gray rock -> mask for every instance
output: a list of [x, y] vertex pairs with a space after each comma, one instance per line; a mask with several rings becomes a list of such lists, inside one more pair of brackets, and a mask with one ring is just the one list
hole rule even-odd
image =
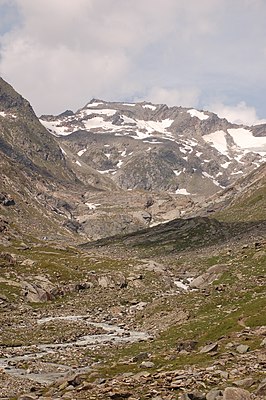
[[223, 396], [223, 400], [251, 400], [251, 396], [249, 392], [243, 389], [239, 388], [231, 387], [227, 387], [224, 391]]
[[21, 284], [22, 288], [24, 291], [24, 295], [27, 301], [32, 302], [45, 302], [51, 300], [55, 298], [55, 286], [50, 282], [49, 281], [50, 285], [46, 285], [46, 284], [43, 285], [39, 282], [30, 283], [28, 282], [23, 281]]
[[218, 264], [211, 267], [203, 274], [194, 279], [190, 284], [190, 287], [193, 288], [199, 289], [203, 289], [205, 288], [222, 275], [222, 273], [228, 269], [228, 265], [224, 264]]
[[206, 396], [206, 400], [221, 400], [223, 396], [223, 394], [221, 390], [217, 389], [213, 389], [209, 392], [208, 392]]
[[229, 375], [230, 374], [226, 371], [220, 371], [220, 377], [224, 379], [228, 379]]
[[202, 348], [201, 347], [200, 353], [207, 353], [215, 351], [218, 349], [218, 343], [216, 342], [205, 346]]
[[252, 386], [255, 382], [256, 381], [252, 378], [247, 378], [245, 379], [237, 380], [232, 383], [235, 385], [241, 387], [248, 387]]
[[240, 344], [242, 345], [239, 345], [236, 347], [236, 351], [241, 354], [243, 354], [249, 351], [249, 347], [250, 346], [246, 345]]
[[155, 365], [153, 362], [149, 361], [143, 361], [140, 365], [141, 368], [153, 368]]

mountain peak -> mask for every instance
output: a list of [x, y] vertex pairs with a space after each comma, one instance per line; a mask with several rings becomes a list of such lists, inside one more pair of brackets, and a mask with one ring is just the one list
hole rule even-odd
[[143, 101], [138, 103], [114, 102], [108, 102], [98, 99], [93, 99], [83, 108], [79, 109], [76, 113], [40, 119], [45, 127], [74, 152], [74, 158], [78, 164], [82, 162], [94, 168], [100, 173], [109, 177], [124, 189], [162, 190], [179, 195], [187, 195], [207, 197], [230, 184], [243, 173], [243, 166], [250, 171], [263, 162], [266, 143], [266, 139], [261, 128], [255, 137], [251, 128], [231, 124], [225, 119], [221, 119], [215, 114], [208, 111], [191, 108], [175, 107]]

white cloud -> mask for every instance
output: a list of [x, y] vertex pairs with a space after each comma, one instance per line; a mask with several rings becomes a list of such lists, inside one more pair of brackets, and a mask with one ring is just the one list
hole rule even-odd
[[235, 106], [231, 106], [220, 103], [215, 103], [208, 106], [206, 108], [214, 112], [221, 118], [226, 118], [229, 122], [239, 124], [248, 125], [250, 126], [259, 124], [266, 123], [266, 119], [259, 119], [256, 112], [255, 108], [247, 105], [244, 101], [242, 101]]
[[[226, 104], [234, 89], [234, 99], [229, 101], [238, 104], [242, 99], [266, 112], [263, 99], [266, 88], [265, 66], [266, 62], [266, 2], [262, 0], [236, 0], [228, 5], [228, 0], [92, 0], [0, 0], [0, 6], [10, 4], [8, 23], [5, 21], [5, 33], [0, 36], [0, 74], [29, 100], [38, 113], [58, 113], [67, 108], [77, 109], [94, 97], [110, 100], [123, 100], [143, 99], [155, 102], [194, 107], [212, 102], [213, 97]], [[248, 97], [253, 89], [252, 102]], [[11, 15], [12, 11], [16, 16], [15, 20]]]
[[170, 106], [174, 106], [174, 105], [186, 107], [197, 106], [199, 99], [199, 90], [196, 88], [183, 88], [175, 89], [159, 87], [153, 87], [146, 93], [144, 98], [136, 98], [135, 101], [141, 100], [145, 100], [150, 101], [154, 103], [161, 103], [166, 104]]

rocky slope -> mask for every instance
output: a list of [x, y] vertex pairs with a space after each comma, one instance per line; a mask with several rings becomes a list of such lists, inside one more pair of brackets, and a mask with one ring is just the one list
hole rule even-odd
[[193, 210], [188, 210], [186, 215], [213, 215], [224, 221], [262, 221], [265, 219], [266, 211], [266, 163], [265, 163], [250, 173], [240, 178], [232, 185], [211, 197], [205, 202], [197, 204], [193, 204]]
[[121, 187], [128, 190], [137, 189], [164, 191], [171, 193], [193, 195], [198, 197], [205, 198], [232, 183], [241, 175], [250, 171], [258, 166], [265, 159], [266, 147], [266, 130], [264, 125], [253, 127], [234, 125], [210, 112], [178, 107], [170, 107], [148, 103], [112, 103], [94, 99], [76, 112], [67, 111], [57, 116], [42, 116], [40, 120], [48, 130], [58, 137], [58, 141], [62, 148], [72, 152], [72, 162], [79, 166], [80, 171], [87, 165], [108, 176]]

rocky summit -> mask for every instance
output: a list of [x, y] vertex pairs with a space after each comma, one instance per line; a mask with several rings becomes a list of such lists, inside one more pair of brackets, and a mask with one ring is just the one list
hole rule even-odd
[[190, 400], [261, 400], [266, 398], [266, 312], [265, 291], [266, 254], [266, 200], [265, 125], [251, 127], [234, 125], [210, 112], [148, 103], [110, 103], [94, 99], [78, 112], [67, 111], [58, 116], [43, 116], [39, 120], [28, 102], [4, 81], [0, 81], [0, 399], [35, 400], [71, 399]]
[[168, 107], [162, 104], [156, 105], [144, 102], [140, 103], [112, 103], [94, 99], [76, 112], [67, 111], [57, 116], [43, 116], [39, 119], [43, 125], [58, 138], [60, 145], [67, 156], [71, 153], [71, 158], [80, 171], [88, 166], [95, 169], [101, 174], [107, 176], [120, 187], [128, 190], [139, 189], [150, 191], [163, 191], [174, 194], [191, 195], [195, 198], [200, 197], [205, 198], [228, 186], [238, 178], [260, 165], [265, 160], [266, 146], [266, 125], [251, 127], [232, 124], [210, 112], [180, 107]]

